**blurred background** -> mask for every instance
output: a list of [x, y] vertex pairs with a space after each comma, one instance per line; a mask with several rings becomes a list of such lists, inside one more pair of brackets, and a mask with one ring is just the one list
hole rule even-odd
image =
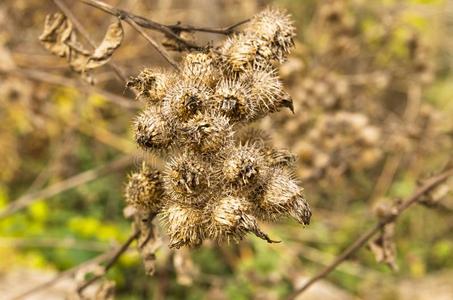
[[[220, 246], [209, 242], [194, 250], [168, 250], [165, 232], [156, 221], [161, 245], [156, 254], [155, 276], [146, 276], [138, 251], [133, 247], [123, 255], [105, 277], [116, 283], [116, 299], [283, 299], [323, 267], [377, 220], [376, 208], [411, 195], [420, 180], [442, 169], [452, 157], [453, 149], [453, 51], [453, 2], [448, 0], [274, 0], [108, 0], [109, 4], [165, 24], [181, 23], [209, 27], [227, 26], [248, 18], [269, 4], [284, 8], [293, 16], [297, 30], [296, 46], [291, 57], [280, 69], [281, 76], [294, 101], [295, 113], [282, 111], [253, 125], [266, 131], [278, 147], [289, 149], [297, 155], [298, 173], [313, 211], [312, 223], [306, 228], [289, 221], [263, 225], [263, 230], [283, 243], [268, 244], [251, 235], [239, 244]], [[90, 85], [78, 74], [70, 70], [66, 61], [48, 52], [39, 41], [47, 14], [57, 12], [59, 8], [50, 0], [2, 0], [0, 8], [0, 299], [10, 299], [124, 242], [131, 232], [130, 222], [123, 216], [124, 202], [122, 196], [127, 175], [144, 160], [158, 160], [151, 155], [140, 152], [134, 142], [131, 125], [142, 104], [106, 64], [93, 72], [94, 85]], [[362, 249], [323, 280], [314, 285], [301, 299], [453, 299], [453, 214], [452, 179], [432, 193], [419, 205], [408, 210], [398, 221], [383, 263], [376, 262], [383, 250], [374, 244]], [[157, 52], [128, 25], [124, 23], [125, 39], [111, 60], [127, 77], [137, 75], [145, 66], [169, 67]], [[67, 6], [98, 45], [114, 17], [77, 1], [65, 1]], [[63, 299], [77, 283], [77, 275], [67, 277], [22, 299]], [[202, 45], [216, 45], [226, 36], [197, 32], [189, 37]], [[160, 34], [146, 31], [169, 48], [173, 43]], [[182, 52], [172, 51], [171, 55], [177, 60]]]

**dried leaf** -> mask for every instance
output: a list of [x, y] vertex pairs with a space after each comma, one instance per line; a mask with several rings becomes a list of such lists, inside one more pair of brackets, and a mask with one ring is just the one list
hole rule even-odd
[[60, 13], [55, 14], [46, 16], [44, 30], [39, 39], [50, 52], [61, 57], [65, 57], [73, 70], [81, 74], [84, 79], [92, 83], [93, 81], [89, 71], [105, 64], [109, 61], [114, 52], [121, 44], [124, 34], [120, 20], [110, 25], [102, 42], [92, 53], [84, 48], [78, 40], [71, 21], [66, 18], [66, 16]]
[[143, 213], [138, 212], [135, 216], [135, 220], [134, 225], [140, 230], [140, 234], [138, 238], [138, 249], [142, 257], [145, 270], [146, 274], [150, 276], [154, 275], [155, 269], [155, 259], [156, 261], [155, 253], [162, 243], [161, 239], [157, 235], [157, 231], [155, 227], [152, 222], [154, 218], [155, 214]]
[[387, 224], [382, 228], [380, 233], [378, 237], [369, 243], [369, 248], [375, 256], [377, 262], [383, 262], [390, 266], [392, 270], [397, 271], [398, 267], [396, 261], [396, 248], [394, 240], [395, 228], [395, 223], [392, 222]]
[[100, 45], [96, 48], [94, 52], [89, 59], [88, 63], [85, 67], [88, 69], [92, 69], [103, 65], [108, 62], [116, 49], [121, 45], [124, 35], [123, 27], [122, 27], [120, 19], [116, 21], [118, 22], [113, 23], [109, 26], [105, 36], [103, 40]]
[[66, 43], [70, 38], [73, 30], [73, 25], [62, 13], [56, 13], [51, 15], [47, 15], [45, 21], [44, 30], [39, 39], [50, 52], [57, 55], [61, 57], [68, 57], [70, 53], [71, 49]]
[[173, 262], [177, 277], [178, 284], [185, 286], [190, 286], [193, 284], [194, 280], [199, 274], [199, 269], [195, 265], [193, 261], [187, 248], [183, 248], [174, 252]]

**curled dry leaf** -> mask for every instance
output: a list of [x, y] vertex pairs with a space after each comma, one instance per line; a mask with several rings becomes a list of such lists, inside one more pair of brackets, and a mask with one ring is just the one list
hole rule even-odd
[[71, 21], [66, 18], [66, 16], [60, 13], [56, 13], [51, 15], [47, 15], [46, 18], [43, 32], [39, 38], [43, 44], [51, 53], [67, 59], [70, 66], [73, 70], [81, 74], [84, 78], [92, 84], [93, 80], [89, 73], [90, 70], [102, 66], [108, 62], [116, 49], [120, 46], [123, 39], [124, 33], [120, 19], [110, 25], [102, 42], [92, 53], [84, 48], [78, 40]]
[[174, 267], [176, 272], [178, 284], [186, 286], [190, 286], [193, 284], [194, 280], [199, 274], [199, 270], [193, 261], [187, 248], [183, 248], [178, 251], [174, 251], [173, 261]]
[[398, 266], [396, 262], [396, 248], [394, 240], [395, 230], [395, 224], [396, 223], [392, 222], [385, 225], [381, 230], [377, 238], [376, 238], [369, 243], [369, 248], [374, 255], [377, 262], [383, 262], [387, 264], [392, 270], [396, 271], [398, 270]]
[[145, 270], [146, 274], [150, 276], [154, 275], [155, 269], [155, 262], [156, 258], [155, 253], [162, 243], [161, 239], [157, 235], [157, 230], [152, 222], [154, 218], [155, 214], [137, 212], [135, 216], [135, 220], [134, 225], [140, 232], [137, 242], [138, 242], [138, 250], [142, 257]]
[[103, 40], [100, 45], [96, 48], [94, 52], [90, 57], [86, 66], [86, 68], [91, 69], [101, 66], [108, 62], [116, 49], [120, 46], [124, 36], [123, 28], [120, 20], [118, 20], [109, 26], [105, 36]]

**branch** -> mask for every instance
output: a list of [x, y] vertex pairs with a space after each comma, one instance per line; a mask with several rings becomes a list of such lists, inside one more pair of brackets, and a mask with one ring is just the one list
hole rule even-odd
[[19, 198], [8, 205], [4, 210], [0, 212], [0, 220], [5, 218], [27, 207], [36, 201], [51, 197], [68, 190], [89, 182], [101, 177], [123, 169], [128, 166], [133, 162], [133, 155], [128, 155], [120, 158], [103, 166], [90, 170], [81, 173], [62, 181], [49, 186], [41, 190], [24, 195]]
[[[114, 264], [119, 258], [128, 248], [133, 241], [137, 238], [140, 232], [136, 230], [127, 240], [124, 244], [118, 247], [108, 251], [94, 258], [76, 266], [61, 273], [56, 276], [50, 280], [39, 285], [14, 297], [12, 300], [17, 300], [24, 299], [32, 294], [36, 293], [53, 285], [65, 277], [71, 276], [75, 274], [80, 270], [85, 268], [90, 265], [94, 264], [98, 264], [108, 260], [108, 261], [105, 267], [106, 271], [111, 268]], [[100, 278], [100, 276], [97, 278], [89, 280], [92, 281], [90, 284]]]
[[167, 27], [176, 32], [186, 31], [191, 32], [195, 31], [213, 33], [217, 34], [228, 35], [233, 33], [235, 28], [240, 26], [250, 21], [250, 19], [246, 19], [239, 22], [229, 26], [219, 28], [203, 27], [196, 26], [190, 25], [183, 25], [179, 23], [178, 23], [174, 25], [168, 25]]
[[[122, 255], [129, 247], [132, 243], [133, 241], [137, 239], [140, 233], [139, 229], [135, 231], [127, 240], [122, 246], [118, 248], [114, 254], [108, 261], [106, 264], [103, 269], [103, 274], [105, 274], [118, 260]], [[99, 279], [103, 277], [103, 275], [97, 275], [86, 281], [80, 286], [77, 288], [77, 292], [80, 294], [89, 286], [95, 282]]]
[[130, 109], [135, 109], [140, 107], [140, 105], [128, 98], [112, 93], [96, 87], [90, 85], [86, 83], [82, 83], [78, 81], [73, 80], [61, 76], [38, 70], [26, 69], [19, 69], [19, 68], [9, 72], [16, 75], [25, 77], [35, 81], [45, 82], [50, 84], [64, 86], [82, 90], [90, 93], [94, 93], [99, 94], [105, 97], [108, 101]]
[[80, 270], [88, 266], [93, 264], [97, 264], [110, 258], [114, 255], [117, 250], [118, 249], [114, 249], [95, 257], [94, 258], [67, 270], [60, 273], [50, 280], [36, 286], [12, 298], [11, 300], [16, 300], [27, 299], [27, 297], [40, 291], [50, 287], [59, 281], [66, 277], [71, 276], [75, 274]]
[[313, 277], [302, 286], [290, 295], [289, 299], [294, 299], [305, 291], [311, 286], [319, 280], [325, 277], [333, 271], [339, 265], [364, 245], [377, 233], [386, 226], [385, 225], [395, 221], [405, 210], [417, 202], [424, 195], [453, 175], [453, 169], [448, 170], [443, 172], [442, 173], [427, 180], [424, 185], [417, 189], [414, 194], [404, 200], [399, 204], [395, 205], [393, 209], [391, 209], [392, 214], [382, 219], [373, 227], [364, 233], [346, 249], [329, 265]]
[[141, 27], [158, 31], [164, 34], [168, 37], [173, 39], [185, 46], [189, 50], [201, 50], [204, 48], [185, 40], [173, 31], [167, 26], [137, 15], [128, 12], [114, 7], [108, 4], [101, 1], [95, 0], [78, 0], [86, 4], [94, 7], [103, 11], [107, 13], [115, 16], [121, 19], [128, 19], [132, 21], [137, 25]]
[[164, 48], [160, 45], [152, 38], [144, 32], [144, 30], [140, 28], [134, 20], [129, 17], [128, 17], [124, 20], [129, 24], [147, 40], [165, 59], [168, 63], [172, 65], [176, 70], [180, 72], [181, 71], [178, 65], [170, 56]]

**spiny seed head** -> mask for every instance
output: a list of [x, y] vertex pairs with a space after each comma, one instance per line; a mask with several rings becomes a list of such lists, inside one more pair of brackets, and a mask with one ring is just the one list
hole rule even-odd
[[216, 64], [216, 59], [213, 53], [204, 53], [199, 52], [195, 53], [191, 53], [186, 55], [184, 59], [183, 68], [183, 76], [190, 79], [195, 79], [199, 80], [208, 86], [213, 87], [216, 83], [218, 79], [218, 70]]
[[303, 188], [301, 188], [290, 172], [283, 168], [278, 169], [274, 169], [273, 174], [269, 181], [261, 198], [256, 203], [256, 210], [255, 214], [261, 218], [267, 220], [274, 220], [283, 215], [291, 216], [297, 220], [300, 224], [309, 224], [311, 215], [311, 211], [302, 194]]
[[158, 69], [146, 68], [136, 77], [130, 79], [127, 83], [127, 87], [132, 87], [137, 89], [139, 93], [137, 97], [142, 96], [146, 98], [149, 102], [154, 103], [161, 103], [165, 95], [167, 90], [171, 85], [175, 79], [175, 75], [164, 70]]
[[157, 112], [150, 108], [148, 108], [140, 114], [137, 118], [135, 122], [135, 137], [137, 144], [146, 150], [162, 150], [168, 148], [172, 143], [174, 136], [174, 130], [161, 114]]
[[203, 205], [208, 195], [207, 191], [211, 184], [210, 179], [210, 173], [209, 166], [207, 164], [192, 153], [186, 152], [183, 154], [173, 158], [169, 161], [167, 163], [163, 178], [164, 186], [167, 195], [174, 201], [182, 203], [197, 205]]
[[170, 240], [169, 248], [179, 248], [183, 246], [195, 247], [201, 245], [201, 244], [205, 237], [206, 218], [204, 212], [202, 209], [174, 202], [171, 202], [163, 208], [163, 219], [166, 224]]
[[264, 153], [257, 145], [251, 144], [247, 145], [241, 145], [236, 147], [232, 147], [224, 154], [223, 165], [220, 171], [226, 183], [229, 183], [237, 189], [243, 189], [251, 191], [264, 185], [268, 178], [270, 171], [268, 162]]
[[213, 104], [216, 110], [218, 110], [223, 114], [230, 118], [231, 121], [236, 122], [245, 121], [253, 118], [255, 111], [255, 103], [251, 99], [250, 95], [251, 91], [250, 85], [246, 82], [242, 80], [227, 78], [223, 78], [217, 85], [215, 90]]
[[167, 118], [174, 119], [175, 122], [183, 122], [188, 120], [193, 117], [196, 113], [204, 111], [209, 106], [212, 95], [211, 89], [200, 81], [194, 80], [183, 80], [176, 83], [167, 93], [163, 101], [162, 108], [162, 112]]
[[162, 206], [162, 199], [163, 191], [161, 175], [158, 171], [154, 170], [147, 166], [145, 162], [143, 162], [141, 170], [130, 175], [125, 191], [125, 198], [127, 203], [135, 207], [135, 208], [155, 213], [159, 212]]
[[214, 113], [205, 114], [199, 113], [193, 117], [193, 118], [183, 125], [182, 131], [183, 143], [188, 146], [196, 152], [202, 154], [210, 154], [216, 152], [225, 147], [232, 141], [233, 132], [228, 118], [224, 116]]
[[258, 51], [259, 53], [263, 53], [265, 58], [269, 58], [269, 52], [272, 53], [272, 58], [280, 62], [284, 61], [294, 46], [295, 28], [291, 19], [287, 12], [283, 10], [274, 8], [267, 8], [252, 18], [252, 19], [247, 25], [245, 32], [256, 36], [257, 40], [260, 41]]
[[214, 203], [212, 208], [209, 224], [207, 228], [208, 236], [213, 239], [218, 241], [222, 241], [226, 240], [228, 242], [241, 240], [246, 233], [249, 226], [246, 222], [254, 217], [246, 218], [243, 217], [248, 209], [249, 204], [247, 203], [246, 199], [233, 196], [223, 196]]
[[215, 202], [213, 207], [211, 207], [210, 219], [207, 228], [207, 236], [219, 242], [225, 241], [229, 242], [233, 241], [238, 242], [249, 232], [253, 233], [260, 238], [265, 240], [270, 243], [277, 242], [270, 239], [269, 236], [260, 230], [257, 223], [256, 218], [248, 213], [251, 204], [244, 198], [228, 195], [222, 197], [217, 201]]
[[[295, 160], [289, 152], [275, 149], [264, 134], [255, 131], [240, 137], [235, 133], [247, 124], [287, 106], [292, 110], [292, 100], [284, 91], [274, 67], [286, 57], [293, 45], [294, 27], [285, 12], [274, 9], [268, 9], [251, 19], [244, 32], [233, 35], [219, 48], [210, 52], [191, 53], [184, 56], [180, 68], [181, 72], [166, 80], [167, 73], [147, 68], [129, 83], [156, 105], [151, 105], [138, 116], [135, 126], [137, 144], [146, 149], [159, 149], [165, 152], [165, 167], [162, 177], [144, 170], [132, 175], [126, 191], [128, 202], [139, 208], [139, 212], [146, 209], [160, 213], [166, 222], [171, 248], [199, 246], [207, 237], [217, 241], [239, 241], [249, 232], [269, 242], [274, 242], [258, 228], [257, 219], [273, 220], [283, 215], [292, 216], [305, 225], [310, 219], [310, 211], [302, 195], [301, 189], [290, 173]], [[160, 191], [161, 206], [147, 200], [155, 191]]]
[[236, 34], [235, 36], [229, 37], [220, 50], [224, 64], [224, 68], [227, 74], [235, 73], [244, 71], [252, 66], [256, 58], [258, 48], [256, 42], [256, 38], [252, 35], [240, 34]]
[[287, 107], [293, 110], [293, 106], [292, 99], [283, 91], [283, 87], [274, 68], [266, 67], [258, 67], [244, 73], [241, 77], [244, 81], [248, 82], [251, 87], [251, 91], [250, 96], [257, 107], [257, 117], [262, 117], [270, 113], [278, 111], [283, 107]]

